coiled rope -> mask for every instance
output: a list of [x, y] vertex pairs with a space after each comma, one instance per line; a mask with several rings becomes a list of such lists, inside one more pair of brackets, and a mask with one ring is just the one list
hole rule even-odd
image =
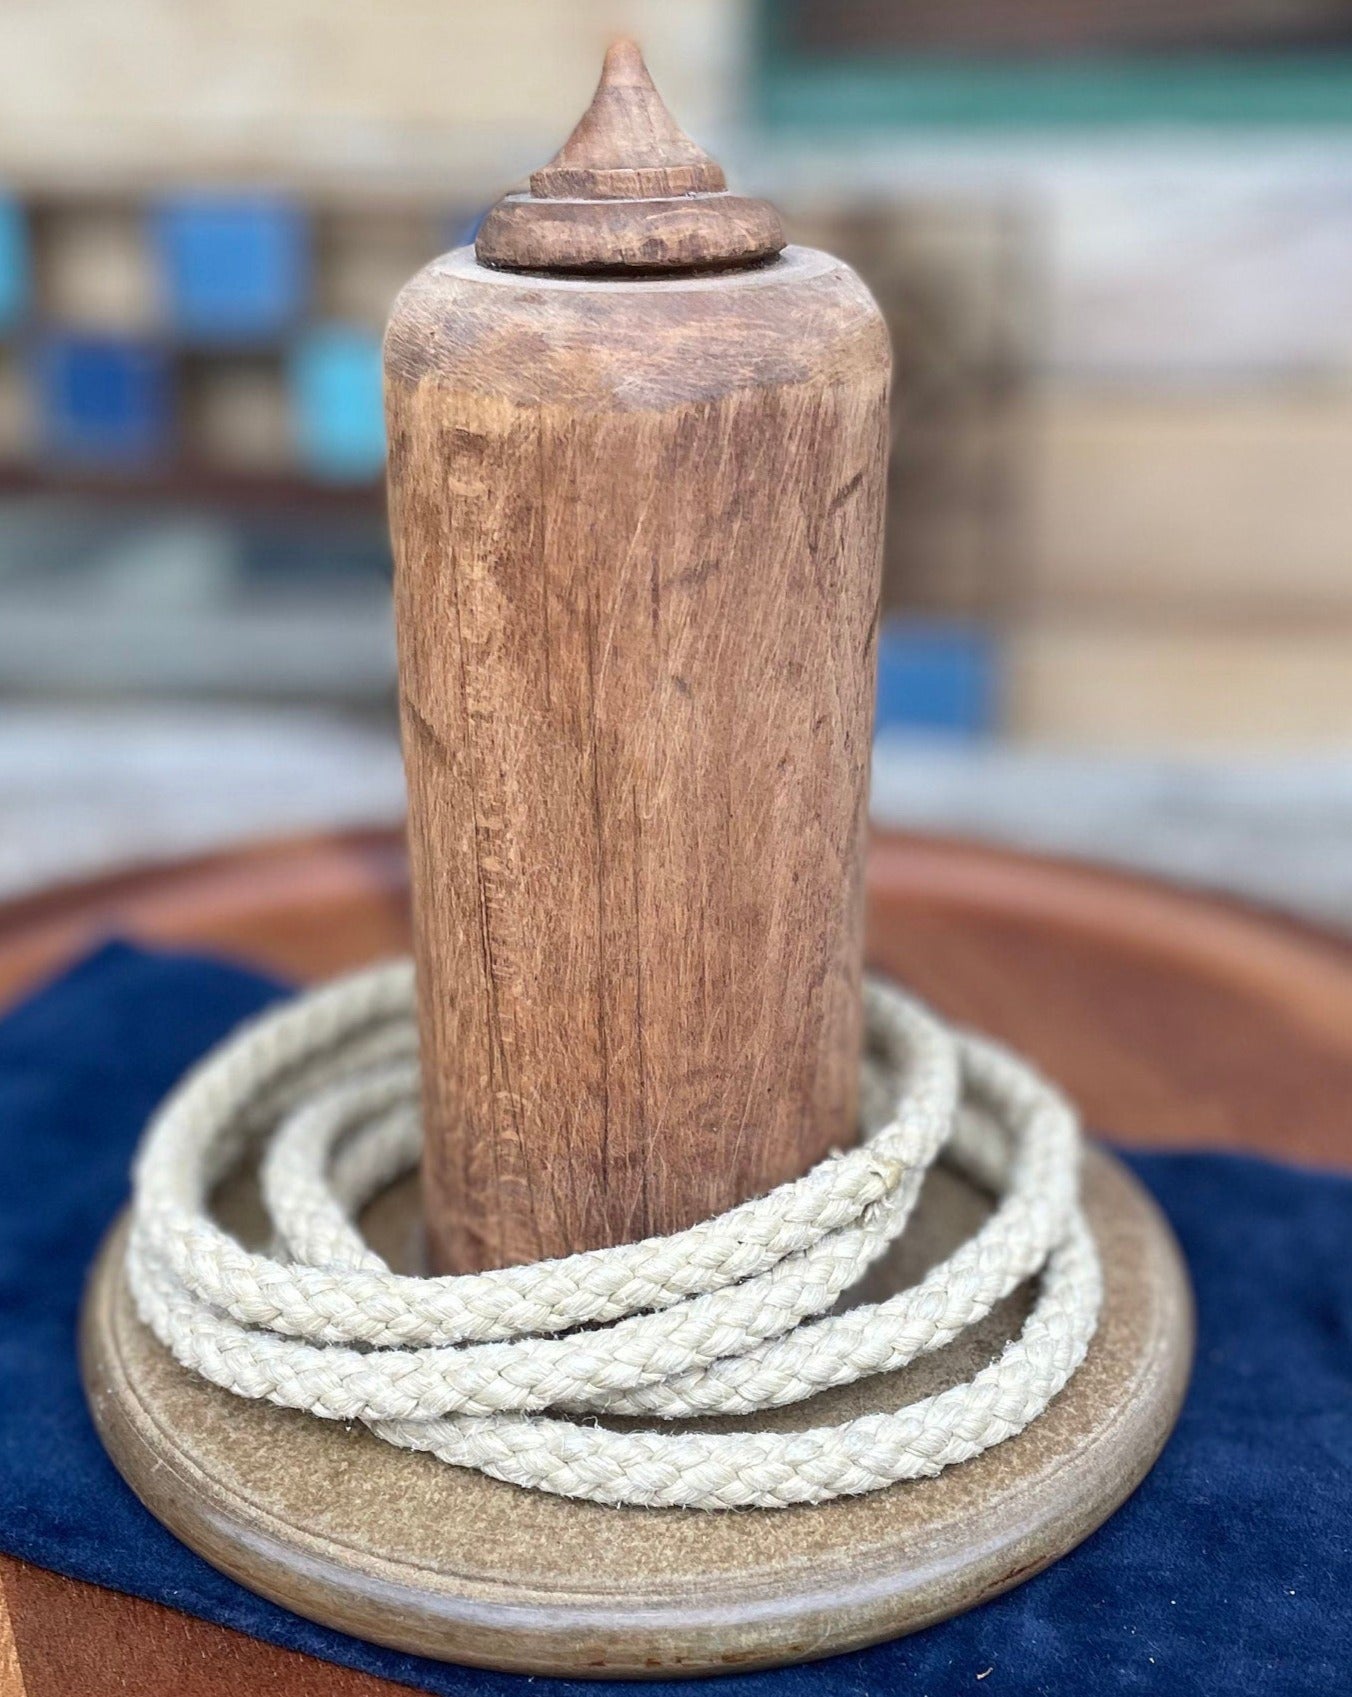
[[[711, 1508], [772, 1507], [826, 1500], [936, 1473], [1017, 1433], [1045, 1409], [1081, 1363], [1096, 1325], [1101, 1285], [1097, 1255], [1078, 1203], [1079, 1128], [1071, 1107], [1024, 1063], [992, 1043], [950, 1030], [894, 987], [867, 982], [861, 1143], [764, 1196], [669, 1237], [467, 1276], [424, 1278], [392, 1273], [352, 1223], [364, 1203], [416, 1163], [420, 1148], [412, 966], [401, 960], [331, 984], [250, 1022], [204, 1060], [156, 1113], [138, 1155], [127, 1273], [139, 1315], [180, 1363], [227, 1390], [333, 1419], [363, 1421], [381, 1438], [517, 1484], [604, 1503]], [[661, 1425], [687, 1416], [747, 1414], [899, 1367], [951, 1341], [1033, 1275], [1039, 1290], [1020, 1333], [971, 1380], [894, 1410], [800, 1431], [710, 1431]], [[904, 1230], [929, 1167], [942, 1155], [999, 1199], [979, 1231], [913, 1286], [882, 1302], [833, 1313], [835, 1303]], [[275, 1234], [274, 1254], [254, 1253], [222, 1229], [208, 1210], [214, 1185], [262, 1141], [261, 1190]], [[599, 1423], [613, 1414], [648, 1420], [642, 1427]]]

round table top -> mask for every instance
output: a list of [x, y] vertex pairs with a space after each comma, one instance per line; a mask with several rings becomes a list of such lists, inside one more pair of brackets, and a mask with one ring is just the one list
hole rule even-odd
[[[869, 847], [867, 952], [871, 966], [906, 983], [948, 1017], [993, 1034], [1031, 1056], [1075, 1098], [1092, 1129], [1110, 1139], [1141, 1146], [1242, 1149], [1321, 1164], [1352, 1165], [1352, 1132], [1344, 1109], [1352, 1087], [1352, 940], [1222, 897], [1188, 891], [1137, 875], [952, 839], [878, 831]], [[0, 906], [0, 1010], [100, 939], [117, 934], [153, 944], [216, 952], [301, 981], [323, 978], [408, 947], [407, 874], [401, 832], [381, 829], [276, 841], [61, 887]]]

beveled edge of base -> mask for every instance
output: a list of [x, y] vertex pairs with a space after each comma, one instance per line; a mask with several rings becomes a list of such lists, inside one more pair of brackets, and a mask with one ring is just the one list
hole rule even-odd
[[[1099, 1149], [1086, 1156], [1086, 1210], [1105, 1258], [1105, 1304], [1122, 1299], [1125, 1278], [1143, 1309], [1135, 1353], [1098, 1392], [1110, 1418], [1089, 1443], [1067, 1449], [1050, 1492], [1044, 1475], [1028, 1493], [997, 1492], [1004, 1525], [984, 1514], [967, 1538], [916, 1563], [913, 1526], [880, 1556], [875, 1519], [855, 1559], [807, 1570], [789, 1565], [770, 1575], [754, 1555], [758, 1520], [814, 1510], [735, 1510], [747, 1530], [747, 1567], [740, 1591], [723, 1571], [703, 1590], [680, 1585], [666, 1598], [625, 1602], [584, 1588], [554, 1596], [533, 1590], [526, 1575], [518, 1591], [467, 1580], [460, 1593], [427, 1584], [425, 1570], [392, 1567], [379, 1550], [319, 1549], [313, 1536], [251, 1503], [222, 1501], [219, 1487], [179, 1445], [165, 1410], [146, 1406], [129, 1383], [115, 1329], [126, 1227], [125, 1215], [108, 1233], [89, 1278], [79, 1326], [82, 1376], [96, 1428], [115, 1465], [148, 1509], [195, 1552], [246, 1587], [314, 1621], [401, 1651], [510, 1672], [597, 1678], [655, 1678], [746, 1670], [820, 1658], [913, 1632], [985, 1601], [1034, 1576], [1100, 1526], [1146, 1476], [1173, 1428], [1187, 1387], [1195, 1335], [1191, 1290], [1173, 1234], [1151, 1198], [1120, 1162]], [[662, 1519], [686, 1510], [605, 1510], [608, 1529], [616, 1516], [634, 1516], [642, 1538], [660, 1537]], [[839, 1512], [914, 1495], [936, 1482], [918, 1481], [832, 1506]], [[1133, 1265], [1114, 1264], [1108, 1249], [1125, 1243]], [[577, 1514], [580, 1536], [594, 1505], [563, 1504]], [[1023, 1433], [998, 1447], [1009, 1460], [1024, 1441]], [[288, 1416], [279, 1410], [278, 1443], [285, 1443]], [[585, 1548], [579, 1543], [577, 1568], [586, 1574]], [[1082, 1374], [1096, 1364], [1093, 1345]]]

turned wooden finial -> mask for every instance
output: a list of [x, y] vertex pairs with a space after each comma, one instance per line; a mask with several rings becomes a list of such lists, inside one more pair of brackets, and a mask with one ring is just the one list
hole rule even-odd
[[622, 37], [608, 48], [593, 101], [550, 163], [530, 175], [531, 192], [538, 198], [616, 199], [621, 198], [666, 198], [693, 193], [711, 193], [726, 190], [724, 169], [682, 131], [658, 93], [636, 42]]
[[565, 143], [547, 164], [531, 174], [529, 192], [506, 196], [488, 214], [476, 240], [476, 255], [482, 264], [504, 269], [558, 272], [661, 272], [732, 268], [766, 261], [780, 252], [786, 241], [778, 213], [764, 201], [728, 194], [724, 169], [680, 128], [658, 93], [636, 43], [623, 37], [608, 49], [594, 98]]

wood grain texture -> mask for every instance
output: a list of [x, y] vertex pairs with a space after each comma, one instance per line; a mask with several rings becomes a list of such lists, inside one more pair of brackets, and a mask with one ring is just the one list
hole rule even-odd
[[859, 1030], [861, 875], [880, 559], [889, 349], [873, 300], [846, 266], [812, 250], [792, 249], [768, 269], [661, 282], [520, 277], [484, 270], [466, 250], [433, 263], [399, 297], [386, 341], [392, 532], [427, 1120], [426, 1191], [436, 1264], [455, 1271], [520, 1262], [679, 1229], [802, 1172], [830, 1148], [852, 1141]]
[[510, 270], [590, 273], [690, 271], [727, 263], [752, 264], [767, 260], [784, 248], [786, 238], [778, 215], [768, 203], [752, 197], [722, 193], [716, 196], [686, 196], [656, 202], [615, 200], [545, 201], [522, 195], [507, 195], [490, 210], [475, 242], [483, 263]]
[[661, 99], [635, 42], [620, 38], [607, 52], [596, 92], [588, 108], [556, 156], [530, 176], [529, 193], [511, 193], [489, 210], [475, 240], [480, 263], [512, 270], [580, 273], [630, 271], [667, 272], [761, 263], [781, 251], [786, 241], [780, 215], [765, 201], [727, 194], [723, 168], [683, 132]]
[[[1352, 946], [1345, 939], [1239, 904], [1120, 873], [966, 843], [888, 833], [875, 836], [868, 866], [870, 959], [900, 974], [947, 1012], [1022, 1045], [1074, 1092], [1098, 1130], [1127, 1142], [1162, 1147], [1231, 1147], [1343, 1167], [1352, 1166]], [[0, 1007], [9, 1005], [105, 935], [120, 934], [167, 946], [211, 949], [302, 980], [349, 969], [408, 945], [407, 875], [399, 832], [279, 842], [105, 878], [0, 906]], [[74, 1697], [120, 1689], [217, 1697], [257, 1690], [390, 1697], [386, 1683], [277, 1651], [232, 1631], [0, 1558], [0, 1580], [29, 1697]], [[1232, 1022], [1242, 1032], [1238, 1045], [1225, 1042]]]
[[530, 174], [530, 188], [535, 197], [551, 199], [653, 199], [717, 192], [727, 188], [723, 168], [681, 129], [659, 95], [636, 42], [622, 36], [607, 49], [594, 97], [564, 144], [547, 164]]

